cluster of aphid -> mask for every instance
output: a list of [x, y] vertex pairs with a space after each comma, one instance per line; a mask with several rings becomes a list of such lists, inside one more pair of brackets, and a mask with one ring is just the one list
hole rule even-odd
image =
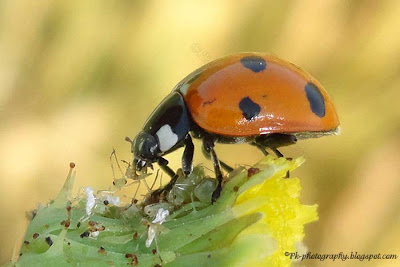
[[[113, 193], [121, 189], [134, 185], [136, 186], [132, 204], [133, 203], [143, 208], [146, 214], [154, 217], [158, 209], [162, 207], [171, 211], [187, 203], [196, 203], [201, 206], [210, 204], [212, 194], [217, 187], [217, 180], [205, 175], [205, 167], [200, 165], [195, 167], [189, 175], [185, 175], [182, 169], [179, 169], [176, 174], [177, 177], [174, 183], [170, 183], [163, 187], [162, 180], [163, 173], [158, 170], [155, 174], [151, 183], [147, 180], [154, 174], [145, 169], [137, 170], [135, 165], [123, 160], [120, 161], [126, 165], [124, 171], [119, 162], [115, 150], [113, 150], [110, 157], [110, 163], [113, 174], [113, 182], [114, 190], [101, 191], [104, 192], [109, 192]], [[147, 193], [139, 196], [140, 188], [144, 187]], [[121, 178], [117, 178], [114, 163], [117, 167]], [[107, 198], [104, 202], [108, 203]]]

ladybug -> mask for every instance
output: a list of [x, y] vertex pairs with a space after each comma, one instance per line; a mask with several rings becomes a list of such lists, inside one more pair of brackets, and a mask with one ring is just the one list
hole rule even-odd
[[131, 143], [135, 166], [138, 171], [153, 167], [152, 163], [158, 163], [161, 169], [173, 178], [163, 189], [159, 189], [157, 194], [170, 191], [177, 178], [176, 173], [168, 166], [168, 162], [163, 156], [183, 146], [182, 169], [185, 175], [192, 173], [194, 148], [192, 137], [202, 140], [204, 154], [212, 160], [218, 184], [211, 198], [212, 203], [217, 200], [222, 189], [222, 168], [229, 172], [233, 169], [218, 159], [214, 147], [215, 143], [248, 143], [257, 147], [266, 155], [268, 148], [279, 157], [283, 156], [277, 148], [296, 143], [297, 139], [312, 138], [338, 133], [339, 120], [331, 98], [320, 83], [303, 69], [274, 55], [261, 53], [240, 53], [227, 56], [213, 61], [194, 71], [176, 85], [172, 91], [158, 106], [150, 116], [141, 131]]

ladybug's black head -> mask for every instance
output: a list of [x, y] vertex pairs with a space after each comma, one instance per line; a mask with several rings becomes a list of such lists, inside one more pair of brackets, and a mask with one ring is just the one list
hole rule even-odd
[[131, 150], [134, 155], [134, 162], [136, 165], [136, 169], [140, 171], [143, 168], [148, 167], [152, 167], [152, 163], [156, 162], [159, 157], [159, 152], [160, 152], [158, 140], [152, 135], [143, 131], [137, 135], [133, 141]]

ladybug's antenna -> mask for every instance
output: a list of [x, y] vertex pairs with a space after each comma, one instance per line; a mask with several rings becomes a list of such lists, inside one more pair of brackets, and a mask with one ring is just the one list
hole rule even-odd
[[129, 137], [125, 137], [125, 141], [126, 141], [132, 144], [133, 142]]

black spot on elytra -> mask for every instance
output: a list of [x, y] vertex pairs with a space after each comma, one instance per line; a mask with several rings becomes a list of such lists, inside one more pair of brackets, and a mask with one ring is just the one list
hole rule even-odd
[[242, 65], [247, 68], [253, 71], [254, 72], [260, 72], [266, 69], [266, 62], [262, 57], [256, 56], [246, 56], [248, 57], [243, 57], [241, 60]]
[[306, 95], [310, 105], [310, 107], [313, 113], [321, 118], [325, 116], [325, 105], [324, 98], [317, 86], [312, 83], [308, 83], [305, 87]]
[[260, 106], [256, 103], [252, 101], [249, 97], [245, 97], [240, 101], [239, 106], [240, 110], [242, 111], [243, 115], [247, 120], [251, 120], [259, 114], [261, 110]]

